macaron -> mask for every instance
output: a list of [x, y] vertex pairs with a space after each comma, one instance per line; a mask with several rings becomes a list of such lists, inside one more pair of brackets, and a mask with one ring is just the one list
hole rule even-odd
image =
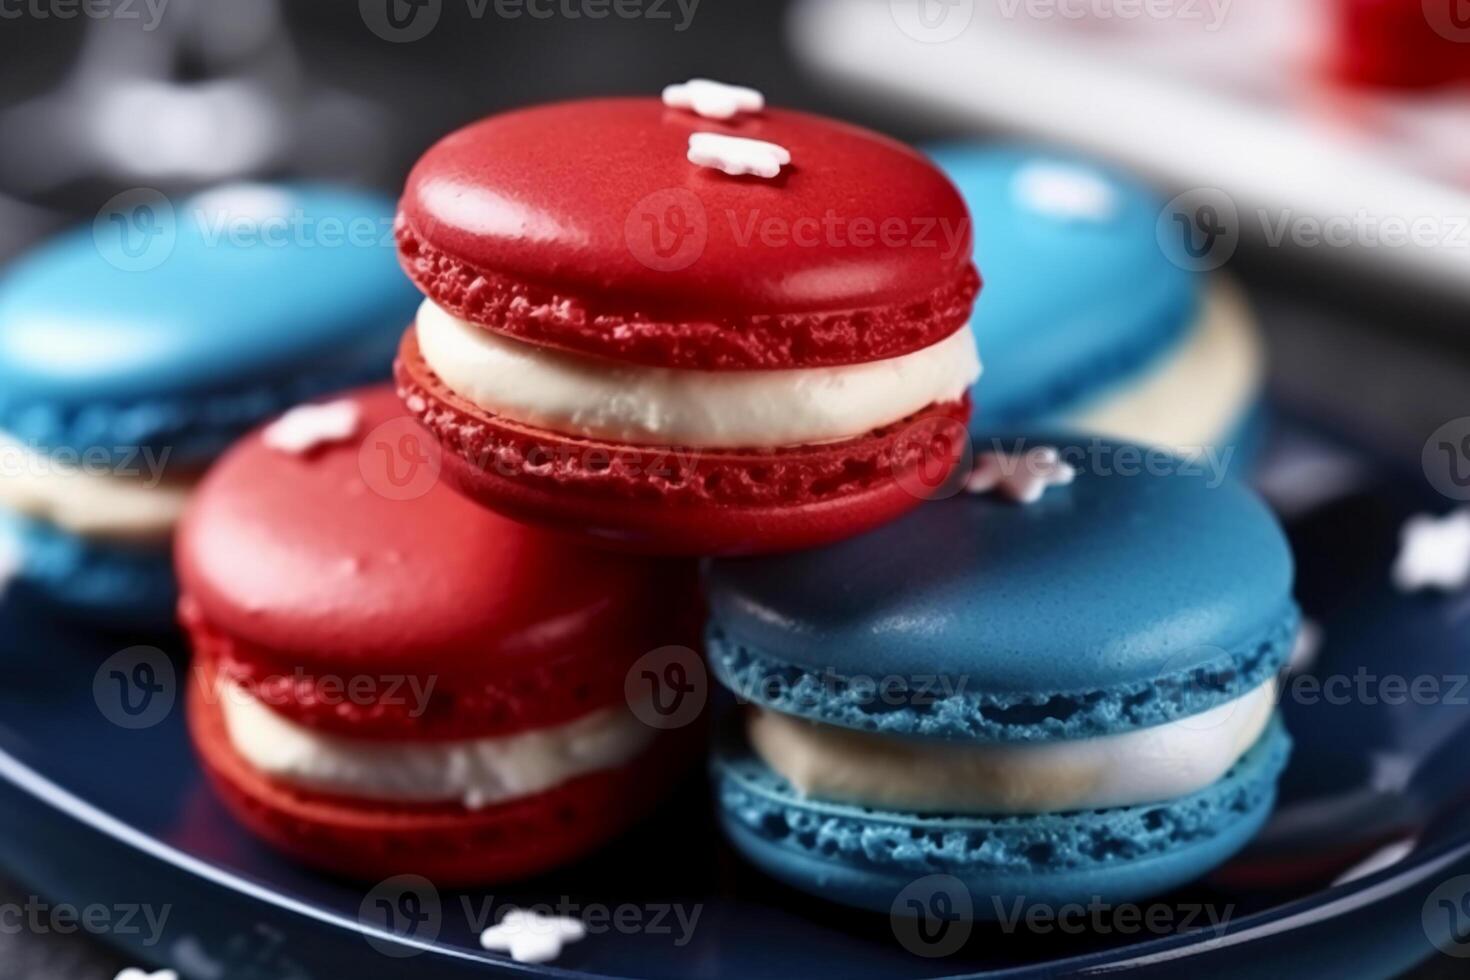
[[176, 600], [170, 557], [170, 537], [190, 491], [211, 459], [251, 427], [298, 402], [324, 392], [388, 377], [397, 338], [413, 313], [416, 297], [396, 269], [391, 231], [392, 202], [375, 194], [329, 186], [223, 185], [175, 204], [149, 191], [110, 203], [93, 226], [62, 235], [17, 261], [0, 278], [0, 531], [21, 552], [20, 592], [98, 623], [126, 628], [170, 625]]
[[425, 875], [441, 885], [482, 884], [523, 877], [567, 862], [612, 838], [655, 803], [699, 738], [641, 721], [640, 704], [625, 695], [629, 670], [646, 654], [677, 644], [690, 659], [698, 639], [697, 575], [686, 565], [598, 552], [507, 520], [462, 498], [438, 478], [438, 448], [385, 385], [293, 411], [232, 448], [203, 481], [187, 509], [176, 541], [181, 613], [195, 655], [189, 694], [189, 730], [214, 788], [244, 825], [291, 858], [340, 875], [368, 881], [403, 872]]
[[1202, 875], [1238, 851], [1267, 819], [1290, 744], [1275, 716], [1275, 681], [1297, 630], [1290, 551], [1273, 515], [1248, 489], [1196, 473], [1176, 457], [1132, 444], [1050, 436], [999, 440], [975, 473], [997, 472], [998, 489], [934, 501], [887, 527], [833, 546], [793, 555], [713, 561], [707, 572], [710, 669], [748, 707], [712, 765], [722, 827], [737, 851], [774, 878], [834, 901], [884, 911], [918, 878], [948, 874], [968, 888], [977, 918], [996, 918], [1016, 903], [1123, 902], [1162, 892]]
[[684, 554], [773, 552], [829, 542], [878, 525], [917, 505], [913, 474], [938, 483], [959, 458], [952, 445], [970, 413], [966, 392], [980, 372], [966, 322], [980, 282], [972, 262], [968, 213], [951, 183], [922, 155], [878, 134], [803, 113], [760, 107], [717, 118], [651, 98], [609, 98], [546, 105], [490, 117], [447, 136], [417, 161], [400, 202], [397, 230], [402, 266], [427, 297], [401, 347], [396, 376], [406, 404], [446, 446], [446, 475], [468, 495], [508, 515], [628, 550]]
[[1201, 275], [1178, 251], [1174, 238], [1160, 238], [1166, 202], [1145, 185], [1083, 158], [1018, 146], [953, 144], [931, 148], [931, 156], [959, 187], [975, 219], [975, 257], [986, 276], [986, 288], [976, 305], [973, 330], [986, 361], [986, 377], [976, 394], [975, 431], [1040, 426], [1064, 428], [1174, 448], [1188, 454], [1214, 453], [1234, 465], [1246, 464], [1261, 440], [1264, 357], [1255, 322], [1238, 288], [1226, 277]]

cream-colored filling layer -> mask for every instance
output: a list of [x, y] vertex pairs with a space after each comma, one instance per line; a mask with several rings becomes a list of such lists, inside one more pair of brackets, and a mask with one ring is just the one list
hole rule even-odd
[[1195, 716], [1149, 728], [1097, 738], [1052, 743], [975, 745], [903, 738], [842, 729], [764, 710], [753, 711], [746, 726], [752, 747], [768, 765], [808, 798], [918, 813], [1026, 814], [1148, 804], [1183, 797], [1217, 782], [1260, 737], [1274, 711], [1275, 689], [1273, 680], [1242, 697]]
[[452, 391], [488, 412], [564, 434], [643, 445], [683, 445], [707, 448], [757, 448], [828, 442], [855, 437], [902, 419], [931, 404], [957, 401], [980, 376], [980, 365], [968, 326], [927, 348], [903, 356], [869, 363], [822, 368], [760, 371], [703, 371], [650, 367], [572, 354], [499, 336], [456, 317], [426, 299], [416, 317], [417, 339], [426, 363]]
[[1252, 314], [1238, 286], [1219, 278], [1207, 294], [1201, 318], [1191, 337], [1148, 376], [1065, 420], [1080, 431], [1170, 448], [1190, 457], [1230, 436], [1259, 393], [1265, 369], [1262, 345]]
[[75, 463], [42, 454], [7, 434], [0, 433], [0, 507], [46, 522], [82, 537], [143, 543], [166, 542], [179, 519], [198, 477], [165, 477], [161, 471], [163, 459], [141, 455], [114, 468], [87, 462], [85, 455]]
[[546, 791], [581, 775], [616, 768], [632, 760], [650, 744], [655, 733], [624, 707], [602, 709], [562, 725], [510, 735], [466, 740], [415, 743], [366, 740], [313, 731], [280, 715], [237, 684], [222, 681], [217, 690], [230, 743], [248, 764], [267, 775], [304, 788], [359, 798], [398, 802], [460, 802], [471, 810]]

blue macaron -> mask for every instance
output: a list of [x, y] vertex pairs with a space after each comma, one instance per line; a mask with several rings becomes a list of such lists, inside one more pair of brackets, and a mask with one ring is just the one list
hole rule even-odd
[[[139, 477], [151, 485], [187, 483], [242, 433], [298, 403], [329, 392], [388, 377], [398, 338], [420, 299], [398, 268], [392, 234], [393, 200], [379, 194], [321, 185], [242, 184], [220, 187], [175, 203], [146, 190], [113, 199], [93, 223], [45, 243], [0, 274], [0, 433], [8, 465], [30, 476], [0, 495], [6, 517], [0, 530], [20, 545], [22, 590], [117, 626], [158, 626], [170, 622], [174, 598], [165, 519], [145, 504], [147, 528], [135, 528]], [[52, 473], [66, 477], [69, 489], [86, 481], [98, 496], [83, 496], [81, 528], [60, 520], [47, 498]], [[115, 522], [106, 515], [119, 485], [134, 495]]]
[[[733, 844], [757, 866], [787, 883], [841, 902], [886, 911], [904, 887], [925, 874], [953, 874], [976, 896], [1008, 896], [1036, 901], [1124, 901], [1159, 892], [1204, 874], [1243, 846], [1269, 813], [1290, 743], [1274, 715], [1274, 680], [1292, 646], [1300, 616], [1291, 596], [1292, 557], [1276, 520], [1250, 490], [1162, 451], [1107, 440], [1051, 436], [991, 439], [1002, 456], [1052, 446], [1076, 477], [1026, 506], [996, 494], [962, 494], [929, 503], [893, 525], [830, 548], [770, 558], [714, 561], [707, 568], [709, 657], [714, 674], [746, 707], [747, 734], [728, 737], [713, 766], [720, 817]], [[922, 782], [975, 752], [991, 753], [965, 771], [1018, 782], [1018, 791], [996, 806], [951, 804], [970, 791]], [[1050, 803], [1027, 803], [1028, 792], [1067, 782]], [[1180, 752], [1209, 751], [1215, 768], [1170, 754], [1177, 743]], [[883, 759], [901, 759], [904, 770], [889, 773], [902, 792], [883, 782]], [[757, 719], [776, 719], [775, 736], [757, 738]], [[794, 770], [819, 774], [815, 785], [795, 785]]]
[[1204, 276], [1174, 240], [1165, 201], [1151, 189], [1102, 165], [1074, 156], [1025, 147], [948, 144], [929, 150], [963, 195], [975, 222], [975, 259], [986, 281], [971, 321], [986, 371], [975, 394], [974, 431], [1063, 424], [1128, 440], [1170, 445], [1186, 450], [1229, 445], [1243, 462], [1258, 442], [1263, 364], [1255, 328], [1237, 292], [1223, 280]]

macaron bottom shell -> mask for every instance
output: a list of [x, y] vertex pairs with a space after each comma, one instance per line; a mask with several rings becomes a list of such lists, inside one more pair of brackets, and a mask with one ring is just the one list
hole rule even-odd
[[407, 804], [373, 801], [305, 790], [268, 777], [250, 767], [230, 744], [220, 704], [211, 698], [215, 679], [208, 667], [196, 664], [191, 673], [188, 706], [188, 728], [211, 785], [237, 820], [272, 847], [310, 867], [353, 880], [373, 881], [397, 874], [420, 874], [442, 887], [482, 885], [522, 879], [574, 861], [616, 837], [651, 810], [684, 767], [699, 739], [662, 736], [627, 766], [581, 776], [543, 792], [475, 810], [456, 804]]
[[971, 893], [973, 918], [993, 921], [1016, 904], [1123, 903], [1164, 892], [1204, 875], [1236, 854], [1262, 827], [1274, 804], [1277, 779], [1289, 755], [1290, 741], [1278, 719], [1225, 777], [1202, 791], [1180, 799], [1141, 806], [1017, 817], [928, 817], [804, 799], [736, 739], [727, 739], [711, 764], [721, 827], [734, 848], [763, 872], [792, 887], [843, 904], [889, 914], [905, 889], [929, 875], [952, 875]]
[[409, 330], [395, 366], [399, 394], [409, 409], [439, 440], [443, 450], [442, 473], [462, 494], [513, 519], [573, 535], [602, 547], [638, 553], [677, 555], [747, 555], [791, 551], [839, 541], [885, 524], [920, 504], [930, 493], [944, 487], [961, 461], [970, 401], [933, 405], [921, 412], [858, 438], [820, 445], [744, 450], [628, 446], [572, 437], [493, 416], [454, 393], [427, 367]]
[[166, 544], [155, 547], [89, 540], [40, 521], [0, 509], [0, 535], [13, 539], [20, 556], [20, 568], [12, 587], [16, 601], [32, 602], [43, 609], [74, 618], [92, 627], [162, 633], [173, 629], [177, 590], [171, 554]]

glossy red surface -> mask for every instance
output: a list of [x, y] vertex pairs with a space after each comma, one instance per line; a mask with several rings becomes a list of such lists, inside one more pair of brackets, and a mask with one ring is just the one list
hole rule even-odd
[[812, 446], [724, 451], [618, 445], [565, 436], [489, 414], [450, 391], [424, 363], [411, 330], [407, 332], [395, 370], [401, 397], [444, 447], [444, 475], [468, 497], [512, 517], [584, 539], [599, 546], [640, 553], [678, 555], [742, 555], [796, 550], [843, 539], [881, 525], [918, 505], [962, 463], [970, 401], [931, 406], [913, 416], [859, 438]]
[[[722, 122], [667, 108], [654, 98], [563, 102], [492, 116], [446, 137], [425, 154], [411, 172], [400, 207], [398, 230], [403, 265], [422, 290], [457, 315], [534, 342], [645, 363], [708, 368], [770, 368], [859, 362], [895, 356], [932, 344], [965, 324], [979, 284], [971, 263], [971, 227], [964, 203], [947, 179], [920, 154], [883, 136], [819, 117], [775, 109]], [[686, 161], [689, 133], [718, 132], [776, 142], [790, 150], [794, 161], [777, 178], [733, 177]]]
[[[238, 658], [262, 660], [281, 670], [341, 677], [359, 672], [433, 672], [442, 691], [462, 693], [490, 686], [507, 698], [531, 700], [550, 685], [531, 682], [557, 666], [562, 680], [578, 675], [577, 662], [612, 656], [622, 662], [666, 643], [689, 642], [689, 613], [697, 608], [693, 569], [687, 565], [631, 559], [588, 549], [498, 516], [457, 495], [441, 478], [439, 446], [405, 412], [389, 387], [353, 392], [364, 413], [355, 437], [297, 456], [266, 447], [255, 433], [233, 448], [204, 479], [177, 534], [176, 558], [192, 632], [206, 630]], [[482, 706], [473, 723], [475, 731], [498, 730], [516, 710], [491, 711]], [[327, 723], [355, 724], [349, 713], [317, 709]], [[621, 699], [621, 689], [603, 692], [606, 700]], [[371, 717], [388, 726], [382, 711]]]

